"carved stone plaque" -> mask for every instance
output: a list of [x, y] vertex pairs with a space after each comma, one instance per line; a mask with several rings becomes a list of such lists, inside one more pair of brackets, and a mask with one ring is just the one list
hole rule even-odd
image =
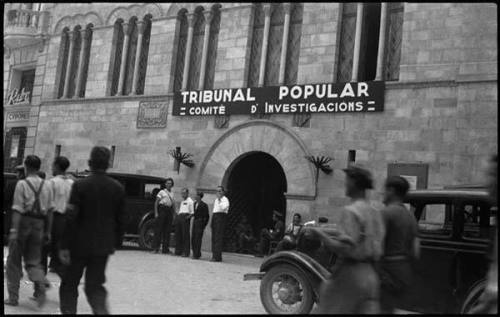
[[150, 101], [146, 102], [142, 100], [139, 104], [139, 108], [137, 120], [137, 128], [162, 128], [166, 127], [167, 119], [168, 103], [164, 101], [159, 102], [157, 101]]

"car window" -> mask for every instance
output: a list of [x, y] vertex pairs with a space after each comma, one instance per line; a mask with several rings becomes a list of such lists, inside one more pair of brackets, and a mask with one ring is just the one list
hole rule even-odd
[[154, 183], [148, 183], [144, 184], [144, 198], [147, 199], [156, 199], [156, 194], [159, 192], [160, 188], [160, 184]]
[[469, 238], [488, 239], [491, 233], [491, 229], [494, 225], [495, 218], [496, 212], [496, 207], [492, 207], [488, 204], [483, 202], [465, 202], [461, 207], [464, 214], [464, 223], [463, 238]]
[[446, 236], [450, 236], [452, 231], [452, 219], [453, 215], [452, 211], [453, 207], [451, 204], [439, 203], [434, 204], [427, 204], [419, 205], [416, 209], [416, 213], [421, 213], [420, 219], [418, 221], [418, 225], [420, 233], [426, 235]]

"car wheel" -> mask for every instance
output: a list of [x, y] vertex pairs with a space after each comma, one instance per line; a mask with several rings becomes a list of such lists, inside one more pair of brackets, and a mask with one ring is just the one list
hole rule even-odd
[[314, 303], [314, 297], [313, 290], [307, 276], [302, 271], [295, 267], [290, 265], [278, 265], [271, 268], [264, 276], [261, 282], [260, 291], [261, 301], [266, 311], [270, 314], [308, 314], [311, 310]]
[[144, 222], [140, 229], [139, 236], [139, 246], [144, 249], [152, 250], [154, 248], [152, 247], [153, 243], [154, 235], [155, 219], [149, 219]]
[[461, 314], [469, 314], [480, 302], [480, 298], [484, 291], [486, 284], [486, 280], [482, 280], [478, 282], [477, 282], [471, 287], [464, 300], [462, 304], [461, 310]]

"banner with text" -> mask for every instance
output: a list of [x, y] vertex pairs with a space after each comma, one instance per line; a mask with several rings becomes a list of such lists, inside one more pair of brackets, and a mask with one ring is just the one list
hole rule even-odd
[[374, 81], [372, 82], [328, 83], [284, 86], [224, 89], [176, 92], [174, 96], [173, 116], [199, 116], [222, 115], [255, 114], [284, 114], [307, 113], [335, 113], [358, 112], [383, 112], [384, 102], [385, 82]]

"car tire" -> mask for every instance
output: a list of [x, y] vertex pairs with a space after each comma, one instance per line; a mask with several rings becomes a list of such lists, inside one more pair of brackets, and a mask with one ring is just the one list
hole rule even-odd
[[[291, 265], [283, 264], [285, 265], [277, 265], [271, 268], [264, 276], [261, 282], [260, 289], [260, 295], [261, 301], [266, 311], [270, 314], [309, 314], [314, 304], [314, 295], [312, 287], [306, 274], [301, 270]], [[302, 294], [301, 298], [302, 303], [298, 307], [291, 311], [285, 311], [278, 306], [273, 297], [273, 284], [276, 283], [278, 278], [284, 275], [291, 277], [302, 286]]]
[[473, 284], [470, 288], [466, 295], [461, 307], [460, 314], [470, 314], [471, 310], [476, 307], [479, 303], [479, 300], [484, 291], [486, 284], [487, 281], [484, 279]]
[[154, 236], [155, 219], [153, 218], [145, 221], [141, 227], [139, 233], [139, 246], [144, 249], [150, 250], [154, 249], [152, 247], [152, 240]]

